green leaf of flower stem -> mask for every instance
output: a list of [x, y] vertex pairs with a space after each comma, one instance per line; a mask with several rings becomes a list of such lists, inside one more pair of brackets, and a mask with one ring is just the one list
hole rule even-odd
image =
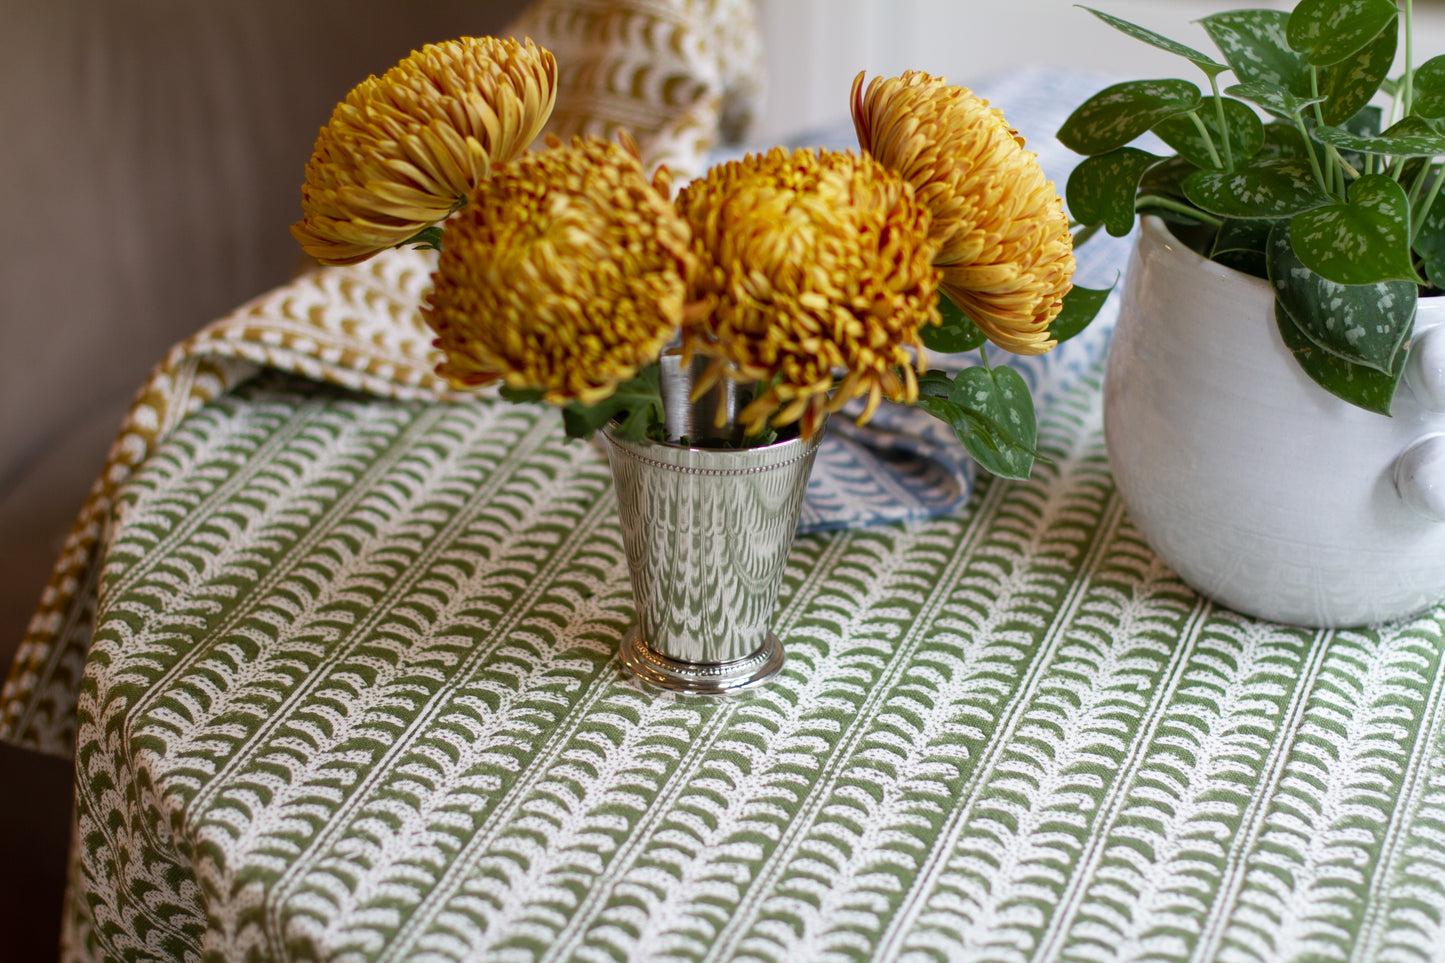
[[[1215, 157], [1221, 151], [1226, 135], [1220, 131], [1216, 101], [1222, 101], [1228, 140], [1232, 146], [1234, 160], [1238, 163], [1249, 159], [1259, 151], [1264, 141], [1264, 127], [1257, 113], [1241, 101], [1228, 98], [1205, 97], [1195, 115], [1208, 133], [1209, 141], [1205, 139], [1193, 117], [1186, 114], [1168, 117], [1155, 125], [1153, 131], [1182, 157], [1201, 168], [1221, 166]], [[1216, 154], [1210, 154], [1211, 144]]]
[[1165, 79], [1126, 82], [1109, 87], [1089, 98], [1073, 112], [1058, 133], [1059, 140], [1069, 149], [1087, 156], [1102, 154], [1124, 146], [1165, 118], [1197, 107], [1201, 98], [1199, 87], [1186, 81]]
[[925, 399], [940, 401], [947, 401], [952, 391], [952, 381], [946, 373], [935, 369], [919, 374], [918, 379], [920, 403]]
[[1256, 163], [1233, 172], [1201, 170], [1184, 181], [1185, 193], [1189, 200], [1204, 210], [1222, 217], [1243, 218], [1276, 218], [1288, 216], [1330, 203], [1333, 199], [1320, 188], [1309, 164], [1299, 160], [1281, 160]]
[[1271, 229], [1274, 222], [1266, 220], [1238, 219], [1226, 219], [1217, 232], [1209, 255], [1211, 260], [1255, 277], [1267, 277], [1266, 253]]
[[981, 466], [996, 476], [1017, 479], [1028, 479], [1036, 453], [1037, 433], [1036, 415], [1027, 385], [1019, 373], [1007, 366], [988, 368], [977, 366], [958, 372], [949, 400], [974, 417], [968, 434], [959, 436], [965, 447]]
[[1165, 37], [1148, 29], [1092, 8], [1080, 5], [1084, 9], [1111, 26], [1127, 35], [1164, 51], [1184, 57], [1200, 67], [1210, 78], [1228, 69], [1228, 65], [1219, 63], [1204, 53]]
[[1445, 117], [1445, 54], [1428, 60], [1417, 69], [1413, 78], [1414, 99], [1411, 107], [1414, 114], [1428, 118], [1436, 118]]
[[1289, 14], [1283, 11], [1251, 9], [1225, 12], [1204, 17], [1199, 22], [1221, 52], [1236, 77], [1244, 84], [1262, 83], [1282, 88], [1299, 95], [1307, 95], [1310, 90], [1309, 70], [1306, 61], [1288, 46], [1286, 31]]
[[1343, 128], [1335, 127], [1321, 127], [1312, 131], [1312, 137], [1318, 142], [1343, 150], [1400, 158], [1445, 156], [1445, 136], [1435, 131], [1421, 117], [1408, 117], [1377, 136], [1359, 136]]
[[938, 297], [942, 323], [939, 327], [927, 326], [922, 329], [921, 336], [924, 345], [930, 350], [943, 353], [960, 353], [975, 350], [985, 344], [986, 336], [968, 316], [941, 291]]
[[1115, 284], [1106, 289], [1088, 289], [1075, 284], [1063, 298], [1063, 307], [1050, 326], [1048, 333], [1051, 338], [1059, 343], [1066, 341], [1085, 330], [1102, 308], [1117, 282], [1117, 278]]
[[1305, 335], [1282, 303], [1277, 300], [1275, 306], [1275, 321], [1282, 339], [1304, 372], [1317, 384], [1333, 395], [1362, 409], [1389, 416], [1394, 395], [1404, 368], [1405, 351], [1400, 352], [1397, 366], [1389, 372], [1382, 372], [1349, 362], [1320, 348]]
[[663, 424], [663, 411], [659, 383], [658, 366], [654, 364], [645, 368], [630, 381], [618, 386], [614, 394], [594, 405], [587, 406], [574, 402], [562, 407], [564, 428], [568, 437], [586, 439], [614, 419], [619, 421], [618, 436], [631, 440], [642, 440], [650, 436], [655, 426]]
[[1026, 384], [1017, 372], [1005, 365], [990, 369], [979, 366], [963, 369], [953, 381], [940, 371], [930, 371], [919, 377], [918, 407], [948, 424], [973, 458], [986, 470], [999, 477], [1022, 479], [1028, 478], [1036, 456], [1037, 426], [1033, 406]]
[[498, 391], [503, 399], [516, 404], [523, 404], [542, 403], [546, 393], [544, 389], [518, 389], [503, 384]]
[[1325, 101], [1324, 96], [1310, 97], [1297, 96], [1287, 88], [1275, 84], [1259, 81], [1247, 83], [1234, 85], [1226, 88], [1226, 93], [1253, 103], [1277, 117], [1292, 120], [1299, 118], [1311, 105]]
[[1126, 236], [1134, 226], [1135, 202], [1142, 174], [1162, 158], [1137, 148], [1123, 147], [1107, 153], [1087, 158], [1073, 169], [1066, 185], [1066, 198], [1071, 217], [1083, 224], [1103, 223], [1112, 236]]
[[1390, 281], [1361, 285], [1343, 285], [1328, 280], [1311, 271], [1298, 257], [1290, 226], [1281, 222], [1272, 230], [1267, 248], [1268, 272], [1277, 299], [1301, 334], [1317, 348], [1354, 367], [1389, 374], [1398, 367], [1402, 347], [1412, 331], [1417, 294], [1414, 283]]
[[1409, 201], [1402, 187], [1385, 174], [1374, 174], [1359, 178], [1350, 188], [1347, 202], [1326, 205], [1295, 215], [1289, 226], [1293, 249], [1305, 266], [1328, 280], [1344, 285], [1364, 285], [1392, 279], [1416, 283], [1411, 254], [1411, 222]]
[[935, 369], [918, 375], [919, 394], [916, 406], [949, 426], [961, 440], [973, 434], [976, 426], [983, 429], [983, 433], [978, 435], [980, 444], [984, 445], [993, 455], [998, 453], [998, 445], [991, 440], [992, 436], [987, 430], [988, 426], [974, 413], [965, 409], [952, 400], [954, 383], [947, 374]]
[[1437, 197], [1426, 216], [1421, 229], [1414, 239], [1414, 251], [1420, 256], [1426, 276], [1432, 285], [1438, 288], [1445, 288], [1445, 197]]
[[420, 230], [405, 240], [395, 245], [397, 249], [404, 247], [412, 247], [418, 249], [430, 249], [438, 251], [442, 251], [443, 229], [441, 225], [434, 224]]
[[1316, 66], [1328, 66], [1336, 64], [1359, 51], [1398, 21], [1398, 11], [1393, 0], [1300, 0], [1289, 17], [1285, 34], [1291, 49], [1306, 55], [1308, 62]]
[[953, 386], [952, 381], [945, 372], [934, 369], [918, 375], [919, 394], [915, 406], [948, 425], [960, 439], [971, 431], [969, 416], [962, 408], [950, 400]]

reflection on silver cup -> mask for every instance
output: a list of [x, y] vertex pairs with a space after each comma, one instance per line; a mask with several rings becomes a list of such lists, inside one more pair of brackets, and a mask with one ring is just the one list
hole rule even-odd
[[620, 439], [610, 428], [605, 431], [638, 617], [622, 646], [623, 660], [638, 677], [665, 687], [694, 692], [726, 692], [762, 682], [782, 669], [783, 652], [769, 628], [793, 540], [810, 471], [823, 432], [749, 449], [692, 446]]

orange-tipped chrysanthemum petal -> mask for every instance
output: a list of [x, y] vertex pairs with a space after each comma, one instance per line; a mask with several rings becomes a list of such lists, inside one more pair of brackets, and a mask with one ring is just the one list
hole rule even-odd
[[938, 244], [929, 237], [930, 216], [908, 183], [870, 158], [850, 153], [775, 150], [718, 166], [684, 188], [676, 204], [691, 228], [698, 265], [692, 292], [694, 302], [712, 302], [712, 311], [686, 330], [687, 349], [712, 356], [737, 379], [759, 381], [764, 391], [742, 414], [750, 431], [797, 421], [805, 436], [814, 430], [824, 415], [856, 397], [868, 397], [864, 421], [883, 398], [910, 403], [918, 397], [914, 366], [921, 356], [920, 327], [937, 321], [938, 272], [932, 265]]
[[447, 216], [489, 172], [491, 166], [515, 158], [538, 136], [555, 102], [556, 66], [550, 53], [529, 41], [468, 37], [422, 47], [378, 78], [374, 76], [357, 85], [337, 107], [315, 143], [302, 191], [303, 218], [290, 229], [305, 252], [326, 264], [353, 264], [404, 241]]
[[967, 90], [921, 72], [909, 71], [894, 79], [874, 78], [864, 92], [862, 72], [853, 82], [852, 113], [861, 147], [885, 166], [908, 180], [933, 216], [933, 234], [941, 245], [935, 264], [943, 270], [942, 290], [997, 344], [1018, 354], [1040, 354], [1055, 346], [1047, 331], [1069, 290], [1075, 265], [1068, 223], [1058, 193], [1016, 131], [1010, 128], [1000, 112]]
[[473, 387], [501, 380], [514, 389], [543, 391], [548, 402], [595, 404], [656, 358], [681, 325], [689, 275], [693, 267], [689, 231], [665, 194], [649, 181], [635, 152], [594, 139], [529, 154], [499, 168], [473, 192], [467, 204], [448, 223], [445, 243], [423, 315], [446, 358], [437, 372], [460, 387]]

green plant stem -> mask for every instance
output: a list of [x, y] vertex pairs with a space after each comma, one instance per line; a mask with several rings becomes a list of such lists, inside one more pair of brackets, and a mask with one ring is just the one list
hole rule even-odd
[[[1339, 189], [1336, 191], [1335, 174], [1337, 170], [1333, 165], [1320, 167], [1311, 138], [1301, 119], [1297, 117], [1296, 120], [1310, 156], [1311, 164], [1315, 171], [1321, 187], [1326, 193], [1343, 199], [1344, 193], [1343, 175], [1341, 175]], [[1319, 97], [1319, 72], [1317, 67], [1310, 66], [1311, 93], [1313, 97]], [[1317, 126], [1321, 127], [1325, 126], [1322, 104], [1316, 101], [1312, 106]]]
[[1226, 169], [1230, 171], [1236, 170], [1223, 102], [1220, 93], [1216, 74], [1210, 73], [1208, 77], [1213, 94], [1217, 119], [1220, 128], [1225, 156]]
[[[1197, 109], [1189, 111], [1189, 115], [1204, 141], [1214, 167], [1221, 168], [1221, 159], [1208, 130], [1198, 113]], [[1228, 169], [1233, 170], [1232, 162]]]
[[[1332, 162], [1332, 167], [1351, 178], [1357, 179], [1362, 175], [1345, 161], [1343, 157], [1335, 146], [1328, 146], [1328, 153], [1329, 157]], [[1367, 159], [1369, 155], [1365, 155]]]
[[1405, 0], [1404, 12], [1405, 20], [1405, 26], [1404, 75], [1402, 85], [1402, 98], [1403, 116], [1409, 116], [1413, 111], [1413, 66], [1412, 61], [1413, 53], [1412, 46], [1413, 24], [1413, 0]]
[[1416, 209], [1421, 197], [1425, 190], [1432, 172], [1432, 167], [1428, 163], [1423, 166], [1411, 185], [1408, 192], [1408, 197], [1412, 212]]
[[1307, 155], [1313, 172], [1321, 189], [1326, 193], [1332, 196], [1336, 196], [1320, 165], [1317, 155], [1307, 129], [1301, 116], [1296, 116], [1295, 120], [1299, 131], [1302, 136], [1305, 146]]
[[[1445, 182], [1445, 173], [1437, 172], [1437, 174], [1422, 204], [1412, 206], [1411, 242], [1413, 246], [1415, 240], [1423, 229], [1430, 211], [1437, 199]], [[1428, 174], [1433, 170], [1428, 164], [1424, 173]]]
[[1222, 226], [1222, 220], [1201, 210], [1160, 195], [1140, 195], [1136, 200], [1135, 211], [1142, 211], [1152, 208], [1167, 210], [1184, 215], [1200, 222], [1216, 227]]

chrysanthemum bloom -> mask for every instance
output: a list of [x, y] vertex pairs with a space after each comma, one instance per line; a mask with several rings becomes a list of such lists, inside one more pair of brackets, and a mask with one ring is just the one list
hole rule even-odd
[[650, 183], [634, 150], [580, 137], [571, 144], [529, 154], [496, 169], [450, 222], [424, 316], [446, 357], [436, 371], [458, 387], [477, 387], [500, 379], [515, 390], [544, 390], [547, 402], [595, 404], [655, 359], [680, 327], [692, 264], [688, 228], [669, 202], [665, 171]]
[[909, 71], [894, 79], [875, 78], [863, 92], [861, 72], [852, 86], [852, 114], [861, 147], [884, 165], [907, 179], [933, 215], [933, 232], [941, 245], [935, 264], [943, 270], [942, 290], [998, 345], [1018, 354], [1040, 354], [1055, 346], [1047, 331], [1069, 290], [1075, 265], [1067, 219], [1059, 195], [1018, 133], [1009, 127], [1001, 112], [967, 90], [921, 72]]
[[517, 157], [537, 136], [551, 113], [555, 99], [556, 67], [552, 54], [530, 42], [485, 37], [463, 38], [422, 47], [378, 78], [374, 76], [357, 85], [335, 109], [316, 140], [302, 192], [303, 219], [290, 229], [304, 251], [326, 264], [353, 264], [404, 241], [446, 217], [488, 174], [492, 165]]
[[[938, 323], [938, 272], [932, 265], [938, 244], [929, 237], [930, 216], [907, 183], [870, 158], [849, 153], [775, 150], [716, 167], [683, 189], [676, 204], [691, 227], [699, 266], [692, 285], [695, 299], [713, 301], [712, 310], [686, 333], [687, 347], [715, 358], [700, 384], [706, 387], [730, 368], [730, 377], [760, 382], [764, 391], [740, 413], [749, 432], [798, 422], [805, 437], [815, 431], [824, 416], [856, 396], [869, 398], [859, 421], [870, 418], [883, 398], [910, 403], [918, 399], [915, 365], [921, 363], [920, 327]], [[835, 388], [834, 371], [843, 373]]]

